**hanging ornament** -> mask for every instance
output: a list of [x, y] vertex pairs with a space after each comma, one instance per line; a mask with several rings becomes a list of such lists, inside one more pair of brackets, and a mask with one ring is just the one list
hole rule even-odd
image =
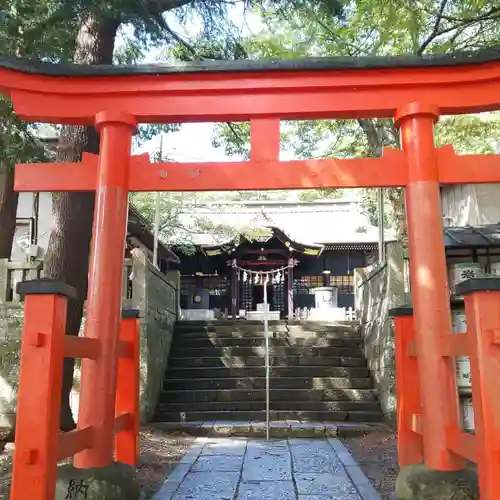
[[248, 274], [245, 270], [243, 273], [243, 282], [247, 282], [248, 280]]
[[260, 277], [259, 274], [255, 274], [254, 283], [256, 285], [258, 285], [260, 281]]
[[276, 277], [276, 281], [277, 283], [281, 283], [281, 281], [282, 275], [280, 271], [278, 271]]

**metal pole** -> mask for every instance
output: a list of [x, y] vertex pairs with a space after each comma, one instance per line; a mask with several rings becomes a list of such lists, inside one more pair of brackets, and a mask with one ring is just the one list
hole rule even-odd
[[377, 191], [378, 213], [378, 241], [379, 259], [380, 264], [385, 261], [385, 246], [384, 223], [384, 203], [383, 188], [379, 188]]
[[[155, 203], [155, 213], [154, 236], [153, 261], [153, 265], [159, 270], [158, 254], [159, 238], [160, 216], [160, 192], [156, 192]], [[160, 148], [157, 155], [157, 161], [163, 161], [163, 134], [160, 137]]]
[[153, 263], [156, 268], [159, 269], [158, 254], [159, 237], [160, 217], [160, 192], [157, 191], [155, 201], [155, 214], [154, 237], [153, 261]]
[[270, 390], [269, 385], [270, 379], [269, 354], [269, 346], [268, 323], [268, 317], [267, 294], [267, 290], [268, 276], [266, 273], [265, 277], [263, 290], [264, 308], [264, 324], [265, 346], [265, 358], [266, 380], [266, 439], [269, 440], [270, 436]]

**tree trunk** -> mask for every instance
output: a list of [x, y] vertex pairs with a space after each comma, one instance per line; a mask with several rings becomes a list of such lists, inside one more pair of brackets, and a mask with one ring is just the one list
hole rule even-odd
[[[84, 193], [53, 193], [53, 216], [54, 224], [44, 262], [44, 275], [49, 278], [60, 280], [76, 288], [77, 300], [69, 300], [66, 327], [66, 334], [77, 336], [80, 330], [84, 304], [87, 294], [89, 257], [94, 208], [94, 191]], [[74, 62], [81, 64], [112, 64], [115, 39], [120, 20], [102, 20], [92, 14], [87, 14], [80, 26], [76, 44]], [[80, 162], [83, 152], [99, 153], [99, 136], [93, 127], [64, 126], [60, 137], [57, 162]], [[70, 405], [70, 394], [73, 384], [74, 359], [65, 358], [64, 365], [60, 426], [61, 430], [66, 431], [76, 428]]]
[[16, 226], [16, 218], [18, 202], [18, 193], [13, 190], [14, 184], [14, 169], [9, 166], [0, 165], [0, 259], [9, 259], [11, 255], [12, 247]]
[[[358, 122], [365, 134], [368, 142], [370, 156], [381, 156], [383, 153], [383, 147], [388, 144], [398, 148], [399, 132], [392, 124], [391, 130], [382, 129], [380, 134], [373, 119], [359, 119]], [[407, 238], [407, 228], [405, 206], [405, 192], [403, 188], [386, 188], [384, 191], [388, 200], [393, 208], [396, 233], [398, 239], [405, 247]], [[377, 225], [381, 222], [377, 220]]]

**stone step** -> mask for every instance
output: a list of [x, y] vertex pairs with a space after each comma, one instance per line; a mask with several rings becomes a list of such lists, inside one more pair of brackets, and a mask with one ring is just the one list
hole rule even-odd
[[[285, 328], [281, 329], [270, 328], [268, 331], [270, 336], [274, 338], [308, 338], [355, 339], [362, 340], [361, 333], [353, 330], [347, 330], [344, 328], [332, 331], [316, 331], [292, 328], [292, 329]], [[192, 331], [185, 331], [176, 329], [175, 333], [175, 337], [179, 339], [221, 338], [230, 338], [265, 337], [265, 333], [262, 327], [247, 329], [243, 330], [232, 327], [225, 327], [224, 329], [220, 328], [213, 331], [198, 330]]]
[[[228, 358], [235, 357], [265, 356], [265, 346], [233, 347], [223, 347], [219, 346], [205, 347], [191, 347], [177, 346], [173, 345], [170, 354], [170, 358], [185, 358], [224, 357]], [[271, 345], [269, 351], [270, 355], [283, 356], [291, 356], [295, 355], [303, 358], [314, 357], [343, 357], [360, 358], [365, 359], [363, 350], [357, 347], [353, 348], [349, 347], [312, 347], [290, 346], [275, 346]]]
[[[343, 401], [278, 401], [270, 400], [270, 409], [274, 411], [356, 411], [379, 412], [379, 406], [377, 402]], [[171, 402], [159, 404], [157, 414], [176, 412], [180, 413], [185, 412], [220, 411], [265, 411], [265, 401], [251, 401], [213, 402], [202, 401], [204, 402], [183, 402], [175, 403]]]
[[[175, 335], [172, 342], [172, 348], [208, 348], [216, 346], [233, 347], [244, 347], [265, 346], [265, 337], [250, 337], [236, 338], [232, 337], [196, 338], [185, 338], [181, 335]], [[275, 338], [270, 335], [269, 342], [269, 346], [281, 346], [285, 347], [289, 346], [304, 347], [333, 347], [356, 348], [361, 350], [362, 346], [362, 339], [353, 339], [349, 338], [339, 339], [319, 337], [315, 338], [296, 337], [284, 338]]]
[[[197, 320], [195, 321], [178, 321], [175, 326], [176, 329], [180, 329], [186, 331], [192, 331], [196, 329], [210, 329], [230, 327], [246, 328], [249, 327], [263, 327], [263, 321], [259, 320], [215, 320], [209, 321]], [[331, 322], [309, 321], [294, 321], [281, 320], [277, 321], [268, 321], [269, 326], [280, 328], [304, 328], [312, 330], [323, 330], [342, 328], [349, 328], [354, 329], [359, 328], [359, 321], [339, 321]]]
[[[163, 383], [164, 390], [186, 390], [190, 391], [201, 390], [214, 390], [243, 389], [248, 390], [265, 389], [266, 385], [266, 377], [246, 377], [244, 378], [207, 378], [201, 379], [191, 378], [165, 379]], [[329, 389], [373, 389], [371, 378], [324, 377], [282, 377], [270, 379], [270, 389], [317, 389], [322, 390]]]
[[[270, 401], [376, 401], [376, 391], [372, 389], [272, 389], [270, 392]], [[172, 390], [162, 391], [160, 395], [160, 402], [170, 402], [174, 403], [191, 402], [214, 402], [219, 401], [223, 402], [236, 401], [259, 401], [264, 402], [266, 398], [266, 391], [262, 389], [251, 390], [245, 389], [221, 389], [219, 390]]]
[[[248, 357], [204, 357], [196, 358], [192, 357], [170, 358], [168, 364], [170, 368], [209, 367], [218, 367], [222, 366], [229, 367], [252, 367], [265, 365], [265, 356], [250, 356]], [[361, 357], [303, 357], [296, 355], [291, 356], [271, 356], [269, 362], [271, 366], [316, 366], [358, 367], [365, 367], [366, 363], [365, 359]]]
[[[292, 411], [270, 411], [270, 420], [291, 420], [319, 422], [339, 422], [343, 421], [356, 422], [382, 422], [382, 416], [381, 411]], [[232, 421], [244, 421], [248, 422], [265, 420], [265, 411], [190, 411], [186, 412], [169, 412], [157, 413], [154, 418], [155, 421], [173, 422], [180, 421], [215, 421], [219, 420]]]
[[[214, 327], [237, 326], [262, 326], [262, 321], [256, 320], [213, 320], [209, 321], [201, 320], [191, 320], [193, 321], [184, 320], [176, 321], [175, 328], [187, 329], [194, 328]], [[280, 320], [278, 321], [269, 321], [269, 325], [278, 326], [283, 326], [287, 325], [287, 320]], [[295, 324], [301, 324], [299, 323], [292, 323]]]
[[[387, 427], [383, 424], [378, 423], [346, 422], [321, 422], [271, 421], [270, 426], [270, 436], [278, 438], [294, 437], [299, 438], [321, 438], [336, 437], [363, 436], [382, 429], [387, 431]], [[207, 420], [209, 421], [177, 422], [152, 422], [147, 425], [151, 428], [160, 429], [166, 433], [181, 433], [193, 436], [220, 437], [235, 436], [259, 438], [266, 437], [266, 424], [262, 421], [254, 421], [250, 422], [238, 421], [231, 422]]]
[[[292, 367], [271, 367], [270, 372], [270, 377], [295, 377], [299, 378], [308, 377], [336, 377], [367, 378], [370, 376], [368, 368], [348, 367], [316, 366], [294, 366]], [[215, 367], [207, 368], [203, 367], [201, 368], [169, 368], [166, 372], [166, 378], [177, 379], [181, 378], [184, 379], [192, 378], [197, 379], [235, 377], [233, 378], [261, 377], [265, 377], [265, 367], [259, 367], [232, 368], [222, 367]]]

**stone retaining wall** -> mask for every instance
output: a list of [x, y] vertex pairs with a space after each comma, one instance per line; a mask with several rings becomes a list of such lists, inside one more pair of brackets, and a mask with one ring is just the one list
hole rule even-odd
[[[140, 312], [141, 358], [141, 422], [145, 423], [150, 420], [156, 407], [166, 367], [178, 309], [178, 300], [179, 272], [173, 271], [166, 276], [159, 272], [148, 262], [143, 252], [136, 250], [132, 261], [132, 297], [124, 298], [124, 308], [138, 308]], [[0, 428], [6, 431], [14, 426], [17, 401], [20, 353], [20, 345], [23, 315], [23, 303], [12, 302], [8, 303], [0, 303]], [[71, 404], [75, 418], [78, 414], [78, 408], [80, 377], [80, 365], [77, 359], [74, 378], [74, 385], [71, 397]]]
[[406, 302], [408, 287], [408, 281], [405, 260], [402, 247], [396, 243], [389, 243], [387, 247], [385, 264], [354, 269], [355, 291], [355, 304], [357, 315], [361, 323], [367, 361], [379, 395], [382, 411], [387, 422], [394, 425], [396, 414], [395, 374], [394, 357], [394, 331], [393, 320], [387, 315], [390, 309]]

